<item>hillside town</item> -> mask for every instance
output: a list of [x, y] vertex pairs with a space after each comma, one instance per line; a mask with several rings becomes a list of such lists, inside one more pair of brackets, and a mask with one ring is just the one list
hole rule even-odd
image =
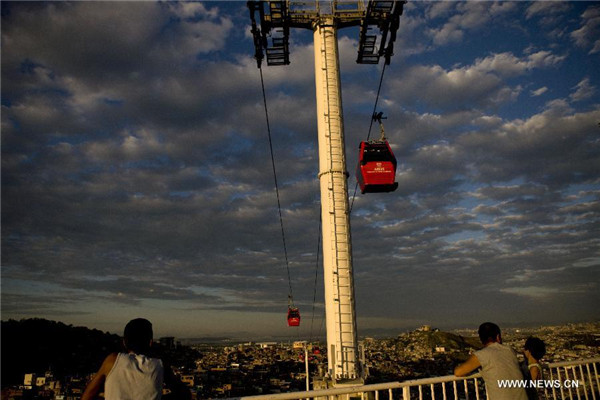
[[[223, 398], [307, 390], [307, 370], [310, 382], [323, 376], [327, 365], [325, 345], [296, 340], [296, 342], [249, 342], [237, 344], [213, 344], [197, 343], [191, 346], [200, 357], [172, 366], [183, 381], [189, 386], [193, 399]], [[413, 331], [401, 333], [397, 337], [384, 339], [364, 338], [360, 342], [368, 377], [366, 383], [387, 382], [450, 375], [455, 365], [467, 358], [469, 354], [481, 347], [475, 330], [459, 330], [447, 333], [426, 325]], [[524, 329], [512, 328], [503, 330], [504, 341], [519, 352], [528, 336], [537, 336], [547, 344], [547, 353], [543, 360], [547, 363], [560, 361], [589, 359], [600, 356], [600, 323], [587, 323]], [[89, 370], [79, 376], [70, 376], [60, 380], [55, 378], [52, 371], [32, 371], [24, 375], [22, 385], [2, 388], [2, 399], [11, 400], [25, 399], [78, 400], [93, 373]], [[160, 338], [161, 345], [167, 348], [175, 348], [182, 345], [173, 338]]]

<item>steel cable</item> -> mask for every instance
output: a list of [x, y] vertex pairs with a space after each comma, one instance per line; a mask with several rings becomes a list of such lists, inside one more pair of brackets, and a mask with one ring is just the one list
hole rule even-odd
[[[374, 119], [372, 117], [375, 113], [377, 109], [378, 102], [380, 95], [383, 80], [386, 67], [386, 63], [384, 63], [383, 66], [380, 78], [379, 85], [374, 106], [373, 111], [371, 114], [371, 119], [367, 137], [367, 142], [370, 138], [371, 132]], [[358, 187], [358, 180], [355, 185], [354, 193], [352, 199], [349, 210], [349, 214], [351, 214]]]
[[270, 152], [276, 193], [280, 225], [286, 266], [289, 288], [289, 301], [291, 306], [293, 306], [293, 293], [291, 279], [288, 256], [285, 235], [283, 220], [282, 215], [280, 197], [278, 185], [272, 140], [272, 138], [269, 120], [265, 88], [262, 68], [259, 67], [265, 114]]

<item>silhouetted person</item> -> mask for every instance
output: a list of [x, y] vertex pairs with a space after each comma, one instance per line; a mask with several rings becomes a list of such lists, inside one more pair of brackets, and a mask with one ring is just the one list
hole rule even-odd
[[174, 374], [170, 367], [165, 367], [161, 359], [155, 358], [149, 356], [153, 340], [152, 324], [146, 319], [139, 318], [130, 321], [125, 327], [123, 342], [126, 352], [120, 353], [113, 353], [106, 357], [99, 370], [87, 386], [80, 400], [88, 400], [95, 399], [104, 384], [104, 395], [106, 400], [158, 400], [162, 398], [163, 384], [171, 391], [176, 399], [188, 400], [192, 397], [190, 392]]
[[[529, 337], [525, 343], [523, 353], [525, 357], [525, 362], [522, 369], [524, 377], [526, 381], [532, 381], [543, 380], [543, 375], [540, 363], [539, 362], [546, 352], [546, 347], [544, 342], [540, 339], [536, 337]], [[540, 398], [538, 391], [535, 387], [527, 387], [527, 393], [529, 400], [535, 400]]]
[[484, 348], [476, 352], [465, 362], [457, 366], [454, 371], [454, 374], [459, 377], [465, 376], [471, 372], [481, 367], [481, 373], [485, 382], [488, 400], [527, 400], [527, 395], [524, 388], [516, 387], [500, 387], [499, 381], [507, 382], [512, 380], [513, 384], [521, 383], [523, 378], [515, 352], [509, 347], [502, 344], [501, 332], [499, 327], [495, 323], [487, 322], [480, 325], [478, 332], [479, 336]]
[[539, 363], [540, 359], [545, 355], [546, 351], [545, 343], [540, 339], [536, 337], [529, 337], [526, 341], [524, 347], [524, 353], [526, 360], [529, 373], [531, 379], [534, 380], [542, 379], [542, 372], [541, 367]]

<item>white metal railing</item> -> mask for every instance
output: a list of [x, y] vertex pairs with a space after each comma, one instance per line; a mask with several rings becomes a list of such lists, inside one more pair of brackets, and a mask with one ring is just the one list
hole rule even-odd
[[[486, 400], [485, 386], [480, 374], [478, 373], [467, 377], [459, 378], [453, 375], [431, 378], [376, 384], [352, 386], [329, 389], [241, 397], [236, 399], [251, 400], [267, 400], [334, 399], [389, 400], [393, 399], [410, 400], [414, 399], [447, 400]], [[542, 367], [544, 376], [543, 380], [536, 382], [540, 399], [565, 400], [600, 400], [600, 384], [598, 372], [600, 362], [600, 358], [544, 364]]]
[[600, 384], [598, 372], [598, 364], [600, 364], [600, 358], [595, 358], [586, 360], [561, 362], [557, 363], [548, 364], [547, 368], [543, 368], [545, 374], [544, 378], [550, 387], [544, 389], [546, 396], [552, 399], [571, 399], [600, 400]]

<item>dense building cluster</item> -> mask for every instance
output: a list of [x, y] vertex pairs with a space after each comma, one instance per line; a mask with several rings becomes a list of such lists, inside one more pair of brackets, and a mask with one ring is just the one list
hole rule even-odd
[[[187, 359], [173, 365], [174, 370], [190, 388], [194, 399], [241, 396], [306, 390], [307, 366], [310, 380], [324, 376], [327, 366], [325, 346], [303, 342], [265, 342], [222, 345], [196, 344], [184, 353]], [[426, 326], [416, 330], [403, 333], [394, 338], [385, 339], [365, 338], [361, 341], [365, 364], [369, 376], [366, 383], [398, 381], [436, 376], [450, 375], [454, 366], [481, 346], [475, 330], [463, 330], [450, 333]], [[550, 362], [587, 359], [600, 356], [600, 323], [590, 323], [528, 329], [503, 329], [504, 342], [520, 352], [527, 337], [536, 336], [544, 340], [547, 345], [547, 354], [543, 361]], [[37, 374], [33, 373], [25, 374], [22, 386], [3, 389], [2, 399], [30, 399], [78, 400], [92, 374], [77, 377], [68, 377], [61, 381], [54, 378], [51, 372]], [[183, 347], [171, 338], [164, 338], [167, 348]]]
[[[371, 382], [381, 382], [423, 378], [453, 374], [454, 366], [467, 359], [468, 355], [481, 347], [476, 329], [458, 330], [451, 333], [443, 332], [428, 326], [423, 326], [415, 331], [403, 333], [394, 338], [377, 340], [368, 338], [364, 340], [366, 359], [366, 364], [369, 369]], [[600, 356], [600, 323], [589, 323], [533, 328], [503, 328], [503, 342], [509, 345], [521, 355], [525, 341], [530, 336], [537, 336], [546, 343], [547, 351], [543, 361], [548, 363], [571, 360], [589, 359]]]
[[289, 343], [248, 343], [231, 346], [210, 346], [200, 345], [196, 347], [203, 354], [202, 358], [196, 360], [196, 369], [192, 371], [179, 371], [182, 377], [193, 389], [198, 398], [221, 397], [231, 397], [252, 394], [259, 394], [306, 390], [306, 364], [305, 359], [308, 355], [309, 375], [313, 376], [318, 374], [319, 369], [326, 361], [317, 346], [309, 345], [305, 352], [305, 342]]

